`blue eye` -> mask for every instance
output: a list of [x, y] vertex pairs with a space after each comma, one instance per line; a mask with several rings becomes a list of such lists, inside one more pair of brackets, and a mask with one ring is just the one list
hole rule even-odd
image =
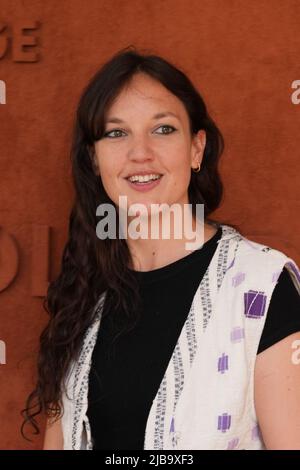
[[[109, 134], [116, 133], [123, 133], [125, 132], [120, 129], [114, 129], [110, 131], [105, 133], [104, 133], [103, 137], [111, 138], [115, 138], [122, 137], [122, 135], [111, 135]], [[165, 134], [165, 135], [173, 133], [173, 132], [177, 130], [172, 126], [168, 125], [163, 125], [158, 128], [159, 129], [171, 129], [171, 131], [169, 132], [157, 132], [160, 134]]]
[[160, 134], [169, 134], [173, 133], [176, 129], [172, 126], [168, 125], [163, 125], [159, 127], [159, 129], [162, 128], [167, 128], [171, 129], [171, 132], [160, 132]]
[[108, 135], [115, 132], [123, 132], [122, 130], [118, 129], [114, 129], [108, 132], [104, 133], [103, 137], [113, 138], [117, 137], [121, 137], [119, 136], [121, 135], [113, 136]]

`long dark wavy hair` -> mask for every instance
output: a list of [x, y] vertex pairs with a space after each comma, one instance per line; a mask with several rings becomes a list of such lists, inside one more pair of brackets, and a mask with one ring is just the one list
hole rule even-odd
[[[208, 113], [204, 100], [186, 75], [174, 65], [159, 56], [138, 52], [134, 46], [130, 46], [118, 52], [96, 72], [83, 91], [79, 101], [75, 119], [71, 149], [72, 174], [75, 188], [75, 198], [70, 215], [68, 238], [62, 254], [61, 267], [58, 277], [50, 283], [43, 305], [49, 316], [48, 324], [41, 333], [37, 369], [37, 380], [35, 388], [27, 398], [25, 407], [21, 412], [24, 419], [20, 430], [24, 438], [29, 440], [24, 433], [24, 427], [27, 423], [32, 425], [34, 434], [39, 434], [39, 427], [35, 417], [41, 413], [56, 420], [63, 414], [62, 394], [69, 366], [78, 357], [85, 333], [95, 318], [95, 306], [101, 295], [105, 292], [105, 303], [102, 315], [111, 314], [117, 326], [118, 336], [133, 328], [138, 320], [140, 309], [140, 297], [137, 282], [130, 271], [132, 259], [125, 239], [98, 239], [95, 228], [97, 224], [96, 209], [99, 204], [106, 203], [113, 204], [104, 189], [100, 176], [96, 174], [93, 161], [92, 145], [104, 135], [105, 114], [113, 100], [136, 73], [142, 72], [155, 79], [176, 96], [184, 105], [189, 117], [191, 136], [201, 129], [206, 131], [206, 144], [200, 173], [191, 172], [191, 178], [188, 190], [189, 201], [195, 214], [196, 204], [204, 204], [204, 216], [207, 223], [216, 222], [207, 217], [221, 204], [223, 189], [218, 170], [218, 162], [224, 148], [223, 136]], [[122, 312], [121, 316], [116, 315], [118, 311]]]

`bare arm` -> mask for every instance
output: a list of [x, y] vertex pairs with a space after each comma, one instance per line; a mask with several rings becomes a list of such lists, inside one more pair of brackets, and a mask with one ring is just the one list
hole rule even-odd
[[63, 436], [61, 423], [61, 419], [59, 419], [52, 424], [51, 424], [47, 421], [45, 434], [44, 439], [44, 443], [43, 450], [63, 450]]
[[300, 332], [290, 335], [257, 355], [254, 380], [255, 394], [255, 406], [259, 424], [266, 447], [270, 450], [289, 449], [296, 450], [300, 450]]

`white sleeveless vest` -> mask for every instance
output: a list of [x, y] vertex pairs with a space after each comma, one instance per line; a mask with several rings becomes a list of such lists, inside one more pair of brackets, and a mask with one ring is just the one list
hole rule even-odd
[[[240, 449], [265, 449], [257, 421], [254, 402], [254, 369], [257, 351], [272, 293], [283, 267], [287, 268], [300, 296], [300, 272], [296, 263], [282, 252], [249, 240], [232, 227], [222, 224], [222, 235], [212, 259], [197, 289], [188, 315], [151, 408], [147, 421], [143, 449], [155, 450]], [[93, 445], [87, 412], [88, 404], [88, 383], [92, 354], [101, 321], [101, 311], [104, 301], [105, 292], [96, 306], [98, 316], [86, 333], [78, 361], [71, 365], [67, 378], [67, 391], [62, 394], [63, 407], [62, 426], [64, 441], [64, 449], [80, 449], [91, 450]]]

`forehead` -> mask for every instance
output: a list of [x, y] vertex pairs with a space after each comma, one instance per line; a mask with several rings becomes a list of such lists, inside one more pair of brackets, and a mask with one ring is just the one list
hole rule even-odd
[[183, 103], [171, 92], [160, 83], [160, 82], [145, 74], [140, 73], [133, 76], [131, 80], [127, 83], [116, 97], [107, 111], [107, 118], [115, 115], [116, 113], [130, 115], [134, 111], [142, 111], [146, 114], [147, 111], [152, 112], [168, 111], [176, 113], [179, 117], [184, 119], [186, 112]]

